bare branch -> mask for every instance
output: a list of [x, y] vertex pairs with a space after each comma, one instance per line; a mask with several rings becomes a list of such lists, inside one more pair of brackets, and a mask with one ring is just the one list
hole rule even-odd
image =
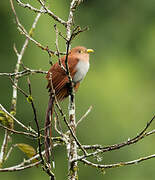
[[23, 128], [27, 130], [28, 132], [29, 130], [29, 128], [27, 127], [22, 123], [18, 120], [12, 115], [0, 104], [0, 109], [4, 112], [16, 122]]
[[85, 164], [86, 164], [90, 166], [104, 170], [105, 169], [120, 167], [131, 165], [140, 163], [147, 160], [155, 158], [155, 154], [153, 154], [145, 157], [142, 157], [138, 159], [130, 161], [125, 162], [121, 162], [113, 164], [106, 165], [102, 165], [94, 163], [91, 162], [85, 159], [79, 160]]
[[128, 140], [119, 144], [115, 144], [110, 146], [103, 147], [105, 146], [99, 145], [90, 145], [90, 146], [88, 145], [84, 146], [86, 145], [82, 146], [86, 149], [98, 150], [102, 150], [102, 152], [105, 152], [119, 149], [128, 145], [134, 144], [145, 137], [146, 136], [148, 136], [154, 133], [155, 130], [149, 131], [151, 132], [146, 132], [147, 128], [148, 129], [155, 119], [155, 115], [154, 115], [151, 120], [147, 123], [145, 127], [138, 135], [131, 139], [129, 137]]
[[[56, 117], [54, 118], [55, 128], [56, 132], [61, 136], [64, 137], [64, 135], [62, 131], [62, 130], [58, 116], [57, 112], [55, 111], [54, 110]], [[57, 125], [58, 124], [60, 128], [60, 130], [58, 130]]]
[[[17, 165], [7, 168], [0, 168], [0, 172], [10, 172], [19, 171], [29, 168], [33, 167], [41, 163], [41, 161], [38, 161], [34, 163], [30, 164], [32, 161], [37, 159], [41, 156], [38, 154], [34, 155], [36, 156], [31, 157], [31, 158], [26, 160], [24, 159], [25, 160], [21, 163]], [[42, 151], [41, 154], [44, 155], [45, 153], [45, 151]], [[16, 144], [15, 144], [11, 147], [16, 147]], [[29, 163], [28, 164], [30, 165], [25, 166], [25, 164]], [[56, 146], [59, 144], [54, 144], [54, 146]], [[12, 148], [9, 150], [12, 151]], [[49, 171], [48, 173], [50, 173]]]
[[16, 0], [19, 6], [20, 5], [22, 7], [27, 8], [36, 13], [47, 14], [53, 18], [55, 20], [65, 26], [66, 26], [66, 22], [59, 17], [57, 16], [51, 11], [46, 7], [43, 1], [39, 0], [38, 1], [42, 6], [44, 9], [42, 10], [38, 10], [40, 9], [35, 8], [29, 4], [28, 3], [26, 4], [22, 3], [20, 0]]
[[60, 58], [60, 53], [58, 43], [58, 35], [59, 33], [56, 25], [55, 23], [54, 27], [56, 34], [56, 38], [55, 43], [57, 52], [58, 60], [60, 66], [66, 73], [67, 70], [65, 68], [62, 64]]
[[[57, 55], [54, 51], [50, 50], [49, 50], [48, 46], [45, 47], [40, 43], [31, 37], [32, 33], [31, 35], [31, 30], [29, 34], [24, 27], [20, 22], [15, 10], [13, 5], [12, 0], [9, 1], [12, 3], [11, 6], [16, 19], [16, 23], [19, 31], [23, 34], [24, 34], [27, 39], [31, 41], [35, 44], [36, 44], [36, 46], [47, 52], [48, 52], [49, 55], [49, 53]], [[19, 4], [19, 5], [23, 4], [20, 0], [16, 0]], [[39, 13], [41, 13], [40, 11], [39, 9]], [[59, 54], [63, 54], [65, 53], [61, 53]], [[33, 28], [32, 29], [33, 31]]]
[[[39, 124], [37, 116], [37, 112], [34, 104], [33, 98], [30, 98], [30, 101], [32, 108], [34, 116], [34, 120], [36, 124], [38, 137], [37, 139], [38, 141], [39, 154], [41, 159], [41, 164], [43, 165], [43, 169], [51, 178], [53, 180], [55, 179], [55, 175], [54, 174], [51, 170], [51, 168], [45, 161], [42, 155], [41, 147], [42, 145], [41, 140], [41, 136]], [[28, 83], [30, 96], [32, 96], [32, 92], [31, 85], [29, 78], [28, 79]]]
[[13, 167], [15, 166], [12, 167], [0, 169], [0, 172], [11, 172], [24, 170], [30, 168], [34, 167], [35, 166], [36, 166], [41, 163], [41, 161], [37, 161], [37, 162], [24, 166], [20, 167]]
[[92, 106], [90, 106], [86, 113], [83, 115], [77, 123], [76, 126], [80, 125], [78, 124], [80, 123], [84, 120], [91, 111], [92, 110]]
[[37, 134], [34, 134], [22, 131], [17, 131], [13, 129], [7, 128], [9, 127], [4, 126], [1, 124], [0, 123], [0, 127], [2, 127], [2, 128], [7, 130], [11, 132], [16, 134], [20, 134], [33, 137], [34, 138], [38, 137], [35, 135]]
[[18, 72], [10, 73], [0, 73], [0, 76], [10, 76], [11, 77], [16, 76], [16, 78], [19, 78], [23, 76], [37, 74], [37, 73], [42, 74], [47, 74], [47, 71], [35, 70], [30, 69], [26, 69], [26, 70]]
[[109, 146], [104, 146], [96, 144], [97, 145], [83, 145], [83, 148], [89, 150], [102, 150], [102, 152], [106, 152], [114, 150], [117, 150], [126, 146], [134, 144], [141, 140], [145, 137], [150, 135], [155, 134], [155, 128], [154, 130], [147, 132], [146, 132], [141, 136], [140, 137], [135, 139], [135, 138], [130, 139], [130, 137], [128, 140], [118, 144], [116, 144]]
[[88, 157], [95, 156], [100, 153], [106, 152], [114, 150], [117, 150], [127, 145], [129, 145], [133, 144], [137, 142], [143, 138], [147, 135], [150, 135], [154, 133], [155, 131], [155, 130], [152, 131], [147, 134], [146, 132], [145, 134], [145, 132], [151, 124], [155, 118], [155, 116], [153, 116], [151, 120], [147, 123], [146, 127], [135, 137], [131, 139], [129, 139], [126, 141], [122, 143], [113, 145], [112, 146], [104, 147], [99, 145], [89, 146], [82, 146], [86, 149], [95, 149], [96, 151], [92, 153], [90, 153], [86, 155], [80, 156], [76, 159], [72, 159], [73, 162], [80, 161]]
[[[9, 138], [9, 130], [8, 132], [6, 128], [3, 142], [1, 149], [0, 158], [0, 162], [1, 166], [4, 160], [7, 149], [8, 142]], [[15, 72], [16, 73], [20, 72], [19, 71], [21, 60], [25, 50], [28, 44], [28, 39], [26, 39], [21, 51], [20, 54], [18, 53], [16, 48], [15, 47], [14, 45], [14, 49], [18, 58], [16, 65]], [[14, 85], [13, 88], [13, 93], [11, 105], [11, 110], [12, 114], [14, 114], [15, 116], [16, 112], [17, 96], [17, 89]], [[18, 20], [18, 18], [16, 14], [12, 0], [10, 0], [10, 2], [12, 10], [13, 11], [16, 18], [16, 22], [20, 22]], [[40, 14], [38, 14], [36, 18], [32, 27], [34, 29], [40, 16]], [[17, 85], [18, 83], [18, 79], [15, 75], [14, 80], [14, 84]], [[13, 123], [12, 121], [12, 125], [13, 127]]]

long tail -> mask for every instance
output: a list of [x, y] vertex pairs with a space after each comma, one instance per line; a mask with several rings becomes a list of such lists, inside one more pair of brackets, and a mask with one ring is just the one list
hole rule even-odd
[[[54, 96], [53, 98], [51, 94], [49, 99], [48, 106], [46, 113], [46, 116], [44, 128], [45, 128], [44, 132], [45, 138], [44, 144], [45, 148], [45, 156], [48, 163], [50, 165], [51, 160], [50, 155], [51, 153], [49, 152], [52, 152], [52, 143], [51, 136], [52, 138], [51, 125], [52, 119], [54, 108]], [[53, 156], [52, 159], [53, 161]]]

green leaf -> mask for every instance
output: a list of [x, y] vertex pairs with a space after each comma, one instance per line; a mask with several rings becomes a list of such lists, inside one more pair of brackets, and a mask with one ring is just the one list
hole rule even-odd
[[30, 158], [36, 155], [36, 153], [35, 149], [31, 146], [27, 144], [21, 143], [20, 144], [16, 144], [16, 146]]
[[[16, 144], [16, 145], [22, 152], [26, 154], [27, 157], [31, 158], [36, 155], [36, 150], [31, 146], [27, 144], [21, 143], [20, 144]], [[39, 160], [37, 158], [32, 161], [32, 162], [36, 162]]]

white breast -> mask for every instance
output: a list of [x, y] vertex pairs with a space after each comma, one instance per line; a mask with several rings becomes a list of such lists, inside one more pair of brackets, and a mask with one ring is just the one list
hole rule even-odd
[[81, 62], [80, 60], [76, 66], [77, 71], [74, 76], [73, 79], [74, 82], [76, 83], [82, 81], [86, 75], [89, 69], [89, 62], [83, 61], [81, 59]]

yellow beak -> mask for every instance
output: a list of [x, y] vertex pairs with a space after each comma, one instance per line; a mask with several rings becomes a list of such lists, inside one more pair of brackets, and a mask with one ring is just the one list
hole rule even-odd
[[87, 53], [93, 53], [95, 51], [92, 49], [87, 49]]

